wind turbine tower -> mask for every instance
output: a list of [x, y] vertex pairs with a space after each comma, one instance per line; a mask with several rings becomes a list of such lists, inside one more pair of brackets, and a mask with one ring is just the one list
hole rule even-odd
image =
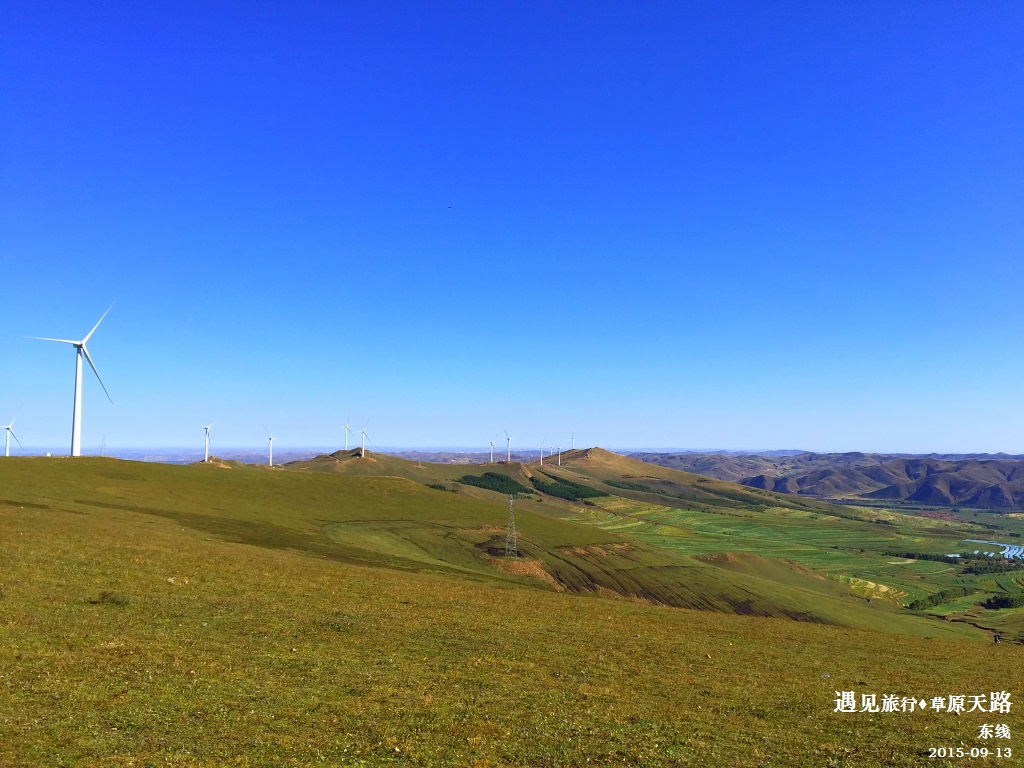
[[81, 456], [82, 385], [83, 358], [88, 362], [112, 405], [112, 399], [107, 391], [88, 351], [86, 345], [112, 307], [112, 305], [103, 315], [90, 332], [80, 341], [50, 338], [34, 337], [29, 338], [70, 344], [76, 348], [76, 364], [71, 455], [75, 457]]
[[506, 429], [505, 431], [507, 442], [507, 463], [510, 463], [511, 459], [510, 447], [511, 439], [508, 434]]
[[344, 428], [345, 432], [345, 451], [348, 451], [349, 447], [348, 442], [349, 435], [351, 431], [350, 428], [350, 415], [347, 419], [346, 424]]
[[540, 466], [543, 466], [543, 462], [544, 454], [543, 452], [544, 450], [543, 440], [542, 443], [540, 447]]
[[264, 428], [268, 435], [269, 466], [273, 468], [273, 441], [279, 438], [273, 437], [269, 431], [264, 425]]
[[559, 467], [560, 465], [560, 446], [555, 446], [557, 450], [557, 461]]
[[494, 453], [494, 442], [492, 439], [490, 442], [489, 440], [490, 446], [490, 463], [493, 463], [494, 461], [493, 457]]
[[574, 433], [575, 432], [571, 433], [571, 449], [574, 450]]
[[361, 431], [362, 438], [361, 447], [361, 451], [360, 458], [365, 458], [365, 443], [368, 436], [365, 426]]
[[205, 446], [204, 463], [208, 463], [209, 461], [210, 435], [210, 431], [215, 422], [213, 422], [209, 425], [204, 425], [205, 435]]
[[15, 417], [9, 425], [3, 426], [5, 433], [5, 457], [10, 457], [10, 440], [12, 435], [20, 447], [22, 447], [16, 435], [13, 430], [13, 424], [16, 420]]

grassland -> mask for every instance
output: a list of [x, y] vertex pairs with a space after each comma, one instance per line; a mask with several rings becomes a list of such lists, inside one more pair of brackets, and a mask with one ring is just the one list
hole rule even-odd
[[[703, 590], [765, 590], [795, 598], [816, 592], [823, 603], [850, 604], [850, 614], [902, 618], [895, 606], [868, 609], [801, 565], [718, 549], [697, 558], [568, 516], [625, 517], [610, 510], [551, 499], [522, 502], [519, 517], [527, 558], [553, 579], [504, 567], [489, 552], [493, 538], [502, 541], [506, 502], [484, 490], [446, 494], [409, 479], [206, 466], [172, 467], [105, 460], [23, 459], [0, 463], [0, 535], [6, 546], [0, 593], [1, 764], [98, 766], [331, 765], [498, 766], [639, 765], [833, 766], [953, 765], [922, 757], [929, 746], [976, 745], [977, 726], [992, 717], [930, 713], [881, 715], [833, 713], [836, 690], [926, 696], [1011, 690], [1024, 670], [1024, 647], [991, 644], [966, 625], [908, 617], [902, 634], [832, 624], [666, 607], [624, 586], [656, 584], [651, 574], [677, 571], [660, 582], [670, 596], [680, 580], [704, 578]], [[945, 637], [922, 637], [908, 627], [935, 626]], [[1021, 728], [1017, 712], [999, 720]]]
[[[1023, 521], [1013, 517], [968, 511], [958, 512], [959, 521], [913, 515], [912, 510], [841, 506], [741, 487], [661, 467], [646, 465], [600, 450], [570, 457], [563, 467], [549, 470], [615, 490], [616, 496], [595, 500], [593, 507], [575, 510], [569, 518], [614, 531], [679, 554], [750, 553], [772, 558], [783, 558], [843, 584], [865, 600], [902, 606], [949, 588], [974, 589], [972, 596], [956, 602], [957, 611], [943, 606], [926, 611], [927, 615], [969, 624], [1024, 641], [1024, 610], [987, 611], [979, 605], [988, 595], [1020, 591], [1019, 582], [1011, 576], [1002, 580], [969, 575], [952, 563], [892, 557], [890, 551], [913, 551], [939, 555], [963, 550], [965, 538], [1018, 535]], [[708, 497], [696, 498], [686, 488], [699, 487]]]

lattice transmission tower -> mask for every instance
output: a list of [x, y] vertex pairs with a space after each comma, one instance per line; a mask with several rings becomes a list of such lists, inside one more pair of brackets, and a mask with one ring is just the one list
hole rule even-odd
[[517, 533], [514, 514], [514, 494], [510, 494], [509, 514], [505, 546], [505, 557], [511, 556], [518, 560], [518, 554]]

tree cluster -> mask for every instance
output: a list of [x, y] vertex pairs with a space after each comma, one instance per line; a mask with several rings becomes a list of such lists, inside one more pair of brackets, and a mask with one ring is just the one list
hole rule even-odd
[[625, 481], [609, 480], [605, 483], [610, 486], [622, 489], [637, 491], [642, 492], [657, 493], [658, 491], [642, 483], [636, 483]]
[[535, 476], [530, 478], [532, 485], [542, 493], [571, 501], [579, 501], [590, 498], [608, 496], [609, 494], [601, 490], [550, 475], [544, 475], [554, 482], [546, 482]]
[[530, 489], [507, 476], [496, 472], [486, 472], [479, 476], [473, 475], [466, 475], [458, 479], [457, 482], [506, 494], [524, 494], [533, 493]]
[[994, 609], [1024, 607], [1024, 592], [1010, 595], [1000, 595], [991, 597], [982, 604], [985, 608]]
[[954, 588], [943, 590], [923, 598], [914, 601], [907, 606], [913, 610], [922, 610], [954, 599], [972, 594], [976, 590], [972, 588], [962, 587], [954, 587]]

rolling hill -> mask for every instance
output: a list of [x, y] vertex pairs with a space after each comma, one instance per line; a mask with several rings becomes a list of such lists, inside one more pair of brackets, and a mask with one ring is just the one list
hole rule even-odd
[[694, 455], [690, 454], [638, 454], [637, 458], [662, 466], [684, 469], [748, 486], [781, 493], [805, 495], [827, 499], [874, 499], [915, 502], [933, 505], [954, 505], [1003, 509], [1024, 507], [1024, 463], [1015, 457], [959, 456], [901, 456], [856, 453], [834, 454], [807, 454], [786, 457]]
[[[795, 558], [743, 550], [750, 535], [769, 553], [773, 530], [799, 555], [809, 533], [842, 546], [824, 562], [841, 563], [882, 532], [920, 542], [953, 524], [893, 517], [895, 527], [833, 515], [829, 505], [678, 473], [593, 450], [563, 457], [563, 463], [477, 467], [530, 486], [515, 499], [524, 557], [516, 562], [495, 554], [503, 543], [508, 496], [448, 474], [466, 467], [424, 467], [413, 462], [325, 457], [286, 470], [229, 463], [173, 466], [100, 459], [11, 459], [0, 462], [0, 529], [5, 555], [0, 587], [1, 764], [86, 766], [355, 765], [466, 766], [677, 765], [794, 766], [847, 765], [903, 766], [925, 758], [928, 745], [971, 741], [989, 714], [921, 713], [898, 721], [835, 712], [837, 691], [923, 696], [1003, 690], [1024, 664], [1020, 645], [992, 643], [970, 625], [909, 615], [875, 585], [847, 584]], [[891, 565], [923, 579], [942, 562]], [[584, 487], [609, 494], [566, 499]]]
[[[412, 462], [393, 456], [339, 452], [287, 466], [293, 471], [352, 476], [384, 474], [408, 478], [432, 488], [504, 504], [511, 489], [518, 495], [517, 507], [627, 536], [630, 563], [622, 560], [624, 550], [607, 549], [596, 561], [572, 564], [579, 572], [606, 573], [590, 586], [563, 561], [567, 551], [576, 559], [584, 553], [572, 549], [535, 555], [547, 579], [565, 590], [597, 589], [674, 606], [738, 612], [895, 629], [911, 616], [900, 607], [950, 587], [963, 568], [931, 568], [947, 575], [927, 576], [916, 566], [895, 566], [889, 552], [922, 551], [939, 555], [962, 547], [962, 539], [992, 536], [990, 528], [978, 523], [930, 519], [883, 510], [833, 505], [807, 497], [773, 493], [650, 464], [596, 448], [562, 453], [562, 461], [458, 466]], [[794, 564], [803, 573], [843, 585], [841, 605], [817, 595], [796, 599], [789, 587], [766, 583], [780, 559]], [[691, 570], [694, 565], [711, 563], [698, 555], [723, 554], [766, 556], [756, 582]], [[1024, 627], [1014, 616], [983, 614], [970, 622], [1016, 636]], [[805, 580], [803, 587], [820, 593], [819, 581]], [[922, 625], [911, 624], [897, 631], [922, 632]], [[996, 592], [978, 589], [975, 603]], [[848, 612], [859, 603], [871, 613]], [[662, 561], [668, 554], [680, 559]]]

